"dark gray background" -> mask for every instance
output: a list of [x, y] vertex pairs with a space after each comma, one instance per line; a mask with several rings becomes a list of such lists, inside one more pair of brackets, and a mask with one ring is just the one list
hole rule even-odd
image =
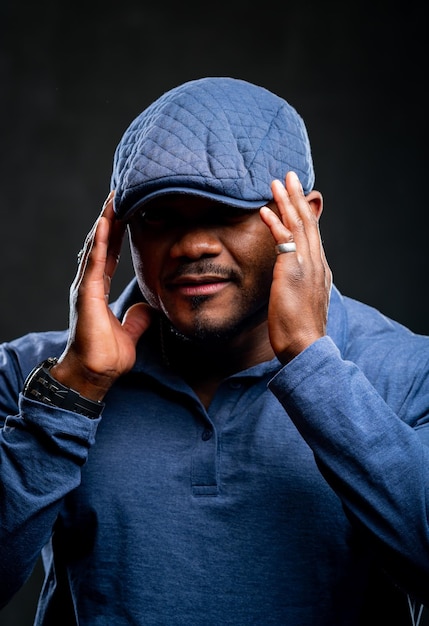
[[[305, 118], [312, 143], [316, 172], [316, 186], [324, 195], [325, 209], [320, 226], [336, 284], [345, 293], [373, 305], [418, 332], [429, 333], [429, 301], [426, 282], [428, 267], [426, 178], [427, 160], [426, 48], [428, 27], [423, 3], [359, 2], [278, 2], [253, 4], [232, 0], [228, 3], [110, 2], [0, 0], [0, 128], [1, 224], [0, 229], [1, 273], [0, 342], [30, 331], [66, 327], [68, 314], [68, 291], [76, 266], [76, 255], [108, 192], [113, 150], [130, 121], [158, 95], [184, 81], [209, 75], [229, 75], [261, 84], [289, 100]], [[33, 611], [36, 583], [31, 584], [0, 615], [1, 626], [27, 626]], [[114, 286], [115, 296], [133, 274], [126, 250]]]

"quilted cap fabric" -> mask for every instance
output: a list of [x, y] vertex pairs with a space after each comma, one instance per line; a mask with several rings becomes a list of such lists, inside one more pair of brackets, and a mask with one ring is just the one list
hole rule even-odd
[[234, 206], [255, 209], [272, 200], [271, 183], [274, 178], [283, 180], [288, 170], [296, 171], [306, 194], [314, 185], [314, 173], [310, 145], [304, 122], [294, 108], [285, 100], [266, 89], [243, 80], [227, 77], [208, 77], [187, 82], [172, 89], [156, 100], [133, 121], [125, 132], [115, 152], [110, 188], [115, 189], [114, 208], [118, 217], [125, 220], [153, 198], [164, 194], [181, 193], [204, 196]]

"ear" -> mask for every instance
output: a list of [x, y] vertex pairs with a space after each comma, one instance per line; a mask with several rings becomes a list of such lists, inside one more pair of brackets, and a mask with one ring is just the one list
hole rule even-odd
[[318, 191], [314, 190], [305, 196], [317, 220], [319, 220], [323, 209], [323, 199], [322, 194]]

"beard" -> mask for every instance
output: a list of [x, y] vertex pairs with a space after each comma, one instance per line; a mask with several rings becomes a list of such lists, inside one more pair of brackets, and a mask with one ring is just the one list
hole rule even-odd
[[212, 308], [211, 300], [217, 296], [205, 295], [195, 296], [189, 299], [188, 305], [192, 313], [192, 321], [183, 325], [178, 322], [173, 310], [161, 303], [160, 308], [164, 321], [163, 325], [167, 335], [189, 346], [193, 345], [199, 348], [217, 348], [239, 337], [242, 333], [246, 333], [266, 320], [268, 315], [268, 306], [272, 277], [273, 264], [272, 260], [267, 262], [259, 271], [259, 279], [246, 286], [241, 272], [236, 269], [222, 267], [209, 260], [181, 265], [173, 274], [166, 277], [165, 282], [172, 282], [182, 275], [188, 272], [195, 274], [212, 274], [236, 284], [238, 288], [237, 299], [233, 302], [227, 303], [228, 311], [222, 316], [222, 309], [218, 307]]
[[204, 314], [204, 304], [211, 296], [199, 296], [192, 298], [191, 303], [192, 310], [197, 313], [194, 319], [193, 327], [185, 332], [179, 329], [172, 324], [170, 320], [165, 319], [167, 329], [171, 336], [178, 340], [187, 344], [203, 345], [208, 347], [213, 346], [228, 342], [236, 337], [241, 333], [257, 325], [263, 320], [267, 318], [268, 310], [268, 301], [258, 308], [256, 305], [256, 298], [260, 299], [260, 294], [253, 293], [248, 304], [248, 313], [244, 314], [241, 312], [230, 318], [221, 320], [215, 320]]

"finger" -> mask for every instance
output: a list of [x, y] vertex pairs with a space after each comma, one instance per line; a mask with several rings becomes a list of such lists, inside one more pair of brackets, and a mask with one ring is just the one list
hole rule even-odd
[[[272, 189], [276, 213], [278, 214], [281, 226], [277, 223], [274, 229], [272, 227], [272, 233], [277, 244], [295, 242], [297, 253], [307, 255], [309, 244], [306, 237], [304, 225], [295, 205], [298, 201], [296, 196], [289, 194], [296, 190], [290, 188], [288, 191], [283, 183], [276, 179], [272, 183]], [[300, 201], [305, 198], [302, 194]]]
[[125, 229], [125, 225], [121, 222], [117, 220], [113, 208], [114, 191], [111, 191], [108, 196], [104, 204], [99, 220], [104, 219], [108, 225], [108, 235], [106, 251], [105, 272], [109, 278], [112, 278], [117, 266], [120, 256], [120, 252]]
[[112, 192], [104, 211], [103, 216], [109, 221], [109, 238], [106, 261], [106, 267], [105, 271], [108, 277], [112, 279], [120, 259], [120, 256], [126, 227], [125, 223], [117, 219], [113, 209], [113, 198], [114, 192]]
[[260, 215], [263, 222], [267, 225], [270, 230], [275, 244], [285, 243], [293, 241], [293, 235], [291, 231], [287, 228], [280, 218], [272, 209], [266, 206], [260, 208]]
[[111, 196], [101, 215], [98, 219], [93, 238], [93, 243], [87, 258], [87, 266], [84, 274], [82, 278], [82, 283], [88, 279], [98, 294], [102, 282], [104, 298], [108, 301], [110, 294], [111, 282], [119, 261], [121, 247], [125, 231], [125, 224], [117, 220], [113, 211], [113, 196]]
[[279, 213], [281, 220], [291, 233], [294, 241], [300, 245], [301, 252], [308, 246], [305, 230], [305, 224], [301, 215], [302, 211], [299, 206], [301, 204], [307, 204], [301, 189], [299, 181], [293, 173], [289, 172], [286, 178], [288, 184], [288, 188], [278, 180], [274, 180], [272, 184], [273, 197]]
[[77, 297], [77, 293], [82, 291], [83, 287], [86, 291], [90, 290], [94, 297], [107, 297], [110, 292], [110, 281], [105, 281], [106, 271], [106, 263], [110, 226], [108, 217], [106, 217], [105, 212], [107, 200], [102, 211], [85, 240], [77, 274], [72, 285], [71, 290], [73, 297]]
[[83, 253], [78, 272], [73, 285], [75, 291], [84, 286], [87, 288], [91, 286], [96, 288], [102, 286], [102, 292], [105, 293], [104, 284], [106, 261], [109, 233], [109, 222], [102, 214], [97, 220], [93, 228], [90, 232], [84, 244]]
[[[290, 203], [289, 207], [295, 218], [300, 218], [305, 224], [308, 222], [313, 223], [315, 216], [305, 195], [299, 178], [294, 171], [289, 171], [286, 175], [284, 188], [286, 191], [288, 199]], [[282, 189], [281, 182], [278, 189]]]
[[319, 267], [323, 272], [325, 279], [325, 288], [330, 291], [332, 283], [332, 273], [327, 261], [320, 232], [319, 222], [304, 194], [301, 184], [297, 175], [293, 172], [288, 172], [285, 179], [285, 185], [287, 189], [289, 198], [293, 204], [303, 228], [309, 248], [309, 252], [315, 262], [315, 268]]
[[333, 278], [332, 271], [328, 263], [323, 245], [321, 243], [321, 257], [325, 275], [325, 287], [328, 294], [330, 294], [332, 287]]
[[83, 245], [77, 256], [78, 264], [78, 271], [74, 280], [74, 284], [80, 283], [86, 268], [89, 256], [91, 253], [94, 242], [95, 234], [99, 224], [100, 218], [106, 216], [109, 220], [113, 214], [113, 210], [112, 206], [113, 202], [114, 191], [111, 191], [104, 202], [99, 216], [93, 225], [86, 237]]
[[78, 264], [78, 268], [77, 272], [73, 281], [72, 288], [76, 288], [76, 286], [80, 283], [85, 272], [86, 267], [89, 254], [91, 250], [93, 243], [93, 239], [96, 227], [96, 224], [94, 224], [91, 230], [88, 234], [82, 247], [77, 256]]
[[[93, 243], [94, 235], [98, 222], [98, 217], [86, 237], [81, 249], [78, 254], [78, 265], [85, 264], [85, 263]], [[109, 204], [113, 196], [114, 192], [110, 192], [103, 204], [100, 215], [99, 217], [103, 215], [108, 209]]]
[[123, 328], [131, 338], [135, 345], [138, 341], [138, 340], [147, 329], [151, 323], [153, 316], [153, 311], [149, 305], [140, 302], [133, 305], [126, 311], [122, 324]]
[[286, 221], [299, 250], [303, 254], [307, 254], [315, 259], [321, 255], [322, 244], [320, 235], [318, 219], [304, 193], [299, 179], [295, 173], [291, 171], [285, 176], [285, 187], [278, 181], [273, 181], [273, 192], [274, 198], [281, 214], [282, 219]]

